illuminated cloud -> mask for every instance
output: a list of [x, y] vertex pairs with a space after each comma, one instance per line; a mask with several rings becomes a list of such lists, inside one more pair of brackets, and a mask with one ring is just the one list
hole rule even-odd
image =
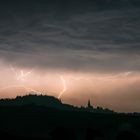
[[63, 88], [63, 89], [59, 94], [58, 98], [60, 99], [63, 94], [67, 91], [66, 81], [62, 75], [60, 75], [60, 78], [62, 82]]

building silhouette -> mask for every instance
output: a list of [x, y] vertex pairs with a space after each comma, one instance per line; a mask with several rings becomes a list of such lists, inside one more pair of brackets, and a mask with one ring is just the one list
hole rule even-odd
[[90, 99], [89, 99], [87, 104], [87, 108], [89, 111], [93, 111], [94, 108], [93, 107], [91, 104]]

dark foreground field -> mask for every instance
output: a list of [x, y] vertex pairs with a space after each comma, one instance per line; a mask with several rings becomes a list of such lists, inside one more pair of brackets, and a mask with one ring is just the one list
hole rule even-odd
[[38, 139], [47, 140], [55, 140], [59, 139], [64, 140], [119, 140], [123, 140], [127, 139], [134, 140], [140, 139], [140, 116], [136, 115], [111, 114], [95, 113], [88, 112], [82, 111], [68, 111], [51, 108], [47, 107], [31, 105], [27, 105], [25, 106], [7, 106], [0, 107], [0, 137], [4, 139], [12, 139], [16, 140], [18, 139], [22, 140], [27, 139], [40, 140]]

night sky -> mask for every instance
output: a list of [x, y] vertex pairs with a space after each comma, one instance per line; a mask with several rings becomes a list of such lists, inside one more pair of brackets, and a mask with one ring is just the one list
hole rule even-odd
[[[20, 1], [8, 0], [10, 1], [0, 2], [0, 78], [0, 85], [1, 89], [0, 94], [1, 97], [12, 97], [17, 95], [26, 93], [20, 86], [25, 86], [31, 89], [59, 97], [60, 93], [64, 92], [61, 97], [64, 102], [76, 105], [85, 105], [89, 98], [95, 106], [99, 105], [113, 109], [117, 111], [140, 111], [140, 30], [140, 0], [93, 0], [89, 1], [85, 0], [73, 0], [69, 1], [65, 0], [46, 0], [40, 2], [36, 0], [24, 1], [18, 0]], [[22, 79], [17, 75], [24, 74], [24, 72], [30, 74]]]

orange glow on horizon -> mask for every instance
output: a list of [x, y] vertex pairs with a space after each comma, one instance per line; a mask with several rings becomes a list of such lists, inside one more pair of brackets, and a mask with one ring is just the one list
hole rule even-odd
[[[116, 110], [120, 111], [125, 109], [126, 111], [131, 109], [129, 104], [129, 102], [135, 102], [135, 100], [140, 99], [140, 97], [138, 93], [139, 91], [140, 74], [136, 72], [125, 72], [113, 74], [94, 73], [70, 72], [64, 71], [60, 72], [48, 71], [44, 71], [37, 69], [33, 70], [28, 76], [25, 80], [18, 80], [16, 79], [16, 75], [14, 75], [10, 68], [5, 67], [5, 69], [3, 68], [0, 72], [1, 79], [0, 80], [0, 97], [3, 98], [12, 98], [18, 95], [24, 95], [30, 93], [45, 94], [54, 96], [62, 99], [64, 102], [72, 104], [79, 106], [85, 104], [88, 99], [93, 99], [93, 103], [96, 105], [101, 105], [101, 106], [110, 108]], [[22, 69], [24, 73], [28, 73], [31, 69]], [[137, 94], [134, 97], [132, 93], [135, 88]], [[17, 68], [17, 72], [20, 72], [21, 68]], [[117, 103], [121, 99], [121, 103], [117, 104]], [[136, 107], [137, 111], [140, 107]], [[124, 108], [119, 106], [119, 105], [124, 106]], [[134, 100], [133, 101], [130, 99], [135, 98]], [[133, 111], [135, 109], [133, 108], [132, 108]], [[138, 106], [140, 106], [137, 102]]]

